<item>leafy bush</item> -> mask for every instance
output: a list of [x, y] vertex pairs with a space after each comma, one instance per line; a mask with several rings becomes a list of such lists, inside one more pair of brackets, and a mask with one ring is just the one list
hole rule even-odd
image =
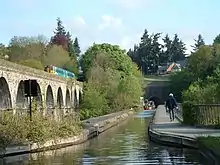
[[188, 124], [193, 125], [197, 123], [197, 118], [200, 116], [197, 116], [197, 111], [196, 107], [193, 103], [189, 101], [185, 101], [182, 105], [183, 111], [182, 116], [183, 114], [183, 122], [184, 124]]
[[32, 121], [29, 120], [29, 116], [17, 115], [13, 115], [10, 113], [5, 113], [2, 118], [1, 122], [0, 123], [0, 129], [1, 133], [0, 138], [0, 145], [3, 147], [7, 147], [8, 145], [19, 144], [27, 142], [35, 142], [39, 143], [43, 142], [47, 140], [59, 138], [70, 137], [76, 135], [80, 132], [82, 127], [81, 126], [80, 122], [76, 120], [73, 116], [69, 116], [60, 121], [56, 121], [48, 117], [42, 116], [42, 115], [38, 113], [34, 113], [33, 116]]
[[84, 88], [84, 95], [83, 104], [81, 105], [80, 118], [85, 119], [92, 117], [103, 115], [114, 112], [124, 109], [130, 108], [136, 104], [138, 104], [143, 91], [142, 86], [143, 78], [141, 74], [138, 70], [136, 65], [131, 61], [130, 57], [126, 55], [124, 51], [117, 46], [113, 46], [109, 44], [105, 44], [97, 45], [95, 44], [84, 54], [81, 60], [82, 66], [83, 71], [86, 76], [87, 82]]
[[44, 70], [44, 66], [43, 65], [40, 61], [33, 59], [27, 59], [29, 60], [20, 61], [17, 63], [23, 65], [37, 69], [42, 70]]
[[187, 70], [183, 70], [183, 71], [172, 74], [169, 78], [170, 80], [170, 90], [175, 96], [178, 102], [182, 102], [182, 94], [184, 90], [188, 89], [188, 87], [189, 87], [191, 83], [195, 81], [195, 78], [192, 73]]

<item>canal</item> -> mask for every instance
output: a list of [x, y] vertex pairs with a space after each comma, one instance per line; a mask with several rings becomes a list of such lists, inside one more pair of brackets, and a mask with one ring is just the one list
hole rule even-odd
[[103, 133], [101, 135], [82, 144], [64, 148], [57, 150], [31, 154], [27, 154], [18, 156], [8, 157], [1, 160], [0, 164], [3, 165], [79, 165], [88, 165], [92, 164], [97, 165], [131, 165], [148, 164], [153, 165], [166, 164], [166, 165], [170, 164], [174, 165], [179, 164], [203, 164], [199, 163], [200, 155], [198, 151], [189, 149], [180, 149], [157, 145], [148, 141], [147, 128], [151, 117], [145, 115], [143, 112], [131, 117], [127, 120], [114, 127]]

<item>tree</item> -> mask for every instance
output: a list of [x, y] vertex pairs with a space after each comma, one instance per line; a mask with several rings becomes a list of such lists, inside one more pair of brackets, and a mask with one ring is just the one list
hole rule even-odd
[[186, 51], [185, 44], [183, 43], [184, 42], [179, 39], [177, 33], [176, 35], [175, 33], [174, 38], [172, 42], [171, 50], [172, 52], [172, 56], [171, 60], [172, 62], [176, 62], [180, 60], [183, 60], [185, 57], [185, 49]]
[[169, 37], [167, 33], [166, 36], [162, 39], [164, 43], [163, 48], [165, 48], [165, 50], [161, 53], [160, 60], [160, 64], [162, 65], [172, 61], [172, 55], [173, 57], [172, 50], [172, 41]]
[[119, 46], [115, 45], [108, 44], [104, 43], [105, 44], [95, 44], [88, 49], [82, 56], [80, 63], [81, 63], [82, 70], [85, 76], [88, 72], [89, 71], [93, 64], [93, 60], [95, 59], [97, 55], [101, 53], [108, 54], [109, 57], [110, 55], [110, 59], [109, 59], [112, 64], [111, 66], [112, 68], [122, 72], [126, 74], [130, 74], [131, 73], [132, 67], [130, 64], [132, 63], [132, 60], [126, 55], [124, 50], [121, 50]]
[[197, 80], [193, 74], [193, 73], [186, 69], [187, 70], [184, 70], [180, 72], [178, 72], [174, 74], [169, 77], [170, 81], [170, 88], [169, 86], [170, 91], [174, 94], [178, 102], [181, 102], [182, 100], [182, 92], [187, 89], [190, 85], [192, 83]]
[[43, 60], [45, 65], [54, 65], [58, 67], [61, 67], [62, 68], [67, 62], [71, 60], [71, 58], [69, 56], [68, 52], [64, 50], [61, 46], [53, 45], [49, 50], [48, 48], [47, 54], [44, 58], [44, 60]]
[[81, 119], [102, 115], [113, 112], [128, 108], [139, 102], [139, 98], [142, 93], [142, 85], [140, 80], [143, 76], [138, 72], [137, 67], [128, 56], [119, 46], [107, 44], [104, 44], [95, 44], [88, 49], [82, 56], [81, 61], [82, 65], [82, 69], [87, 78], [87, 82], [85, 83], [84, 100], [82, 105], [80, 113]]
[[8, 54], [9, 56], [9, 60], [14, 61], [26, 60], [30, 59], [41, 60], [46, 51], [46, 47], [45, 46], [46, 41], [43, 36], [31, 37], [20, 37], [16, 36], [12, 38], [9, 45], [9, 50]]
[[0, 43], [0, 58], [3, 59], [7, 56], [8, 56], [9, 51], [7, 47], [4, 47], [6, 46]]
[[201, 45], [202, 46], [205, 45], [204, 39], [203, 38], [201, 34], [199, 34], [198, 37], [197, 41], [196, 39], [194, 39], [195, 43], [195, 44], [193, 47], [192, 45], [193, 51], [192, 53], [197, 51]]
[[60, 18], [57, 18], [57, 28], [55, 30], [54, 34], [55, 34], [51, 39], [51, 44], [54, 44], [59, 46], [60, 45], [66, 50], [68, 50], [68, 39], [66, 35], [67, 35], [67, 34]]
[[220, 44], [220, 34], [216, 36], [213, 42], [213, 44]]
[[74, 59], [76, 59], [76, 55], [73, 42], [71, 36], [71, 35], [68, 31], [66, 36], [67, 36], [68, 47], [68, 51], [71, 58], [72, 57]]
[[74, 50], [77, 57], [79, 57], [81, 52], [80, 47], [78, 42], [78, 38], [76, 37], [74, 41], [74, 45], [73, 43], [74, 47]]
[[214, 69], [216, 66], [215, 62], [213, 62], [217, 60], [218, 59], [214, 56], [213, 51], [214, 50], [212, 46], [201, 46], [198, 51], [193, 54], [193, 55], [189, 57], [188, 63], [188, 67], [190, 70], [194, 75], [195, 76], [201, 79], [205, 79], [207, 76], [212, 74]]
[[135, 44], [133, 50], [131, 49], [129, 49], [128, 53], [127, 51], [128, 56], [132, 59], [132, 61], [136, 63], [139, 69], [141, 69], [141, 59], [139, 54], [138, 56], [138, 49], [139, 49], [138, 45]]

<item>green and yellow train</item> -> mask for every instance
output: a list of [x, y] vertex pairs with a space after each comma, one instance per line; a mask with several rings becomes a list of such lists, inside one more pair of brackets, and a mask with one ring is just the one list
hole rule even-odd
[[76, 75], [73, 73], [66, 70], [52, 65], [49, 65], [45, 67], [45, 71], [49, 73], [51, 73], [65, 78], [69, 78], [76, 79]]

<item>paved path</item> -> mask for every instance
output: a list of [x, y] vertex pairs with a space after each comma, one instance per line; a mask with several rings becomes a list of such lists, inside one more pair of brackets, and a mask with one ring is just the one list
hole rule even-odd
[[220, 136], [220, 129], [210, 129], [200, 128], [196, 128], [192, 126], [186, 126], [178, 122], [178, 121], [176, 118], [174, 121], [170, 121], [169, 115], [170, 114], [166, 113], [165, 107], [161, 105], [161, 106], [158, 107], [153, 121], [152, 128], [153, 130], [160, 133], [164, 133], [172, 135], [182, 136], [184, 137], [195, 138], [199, 136]]

